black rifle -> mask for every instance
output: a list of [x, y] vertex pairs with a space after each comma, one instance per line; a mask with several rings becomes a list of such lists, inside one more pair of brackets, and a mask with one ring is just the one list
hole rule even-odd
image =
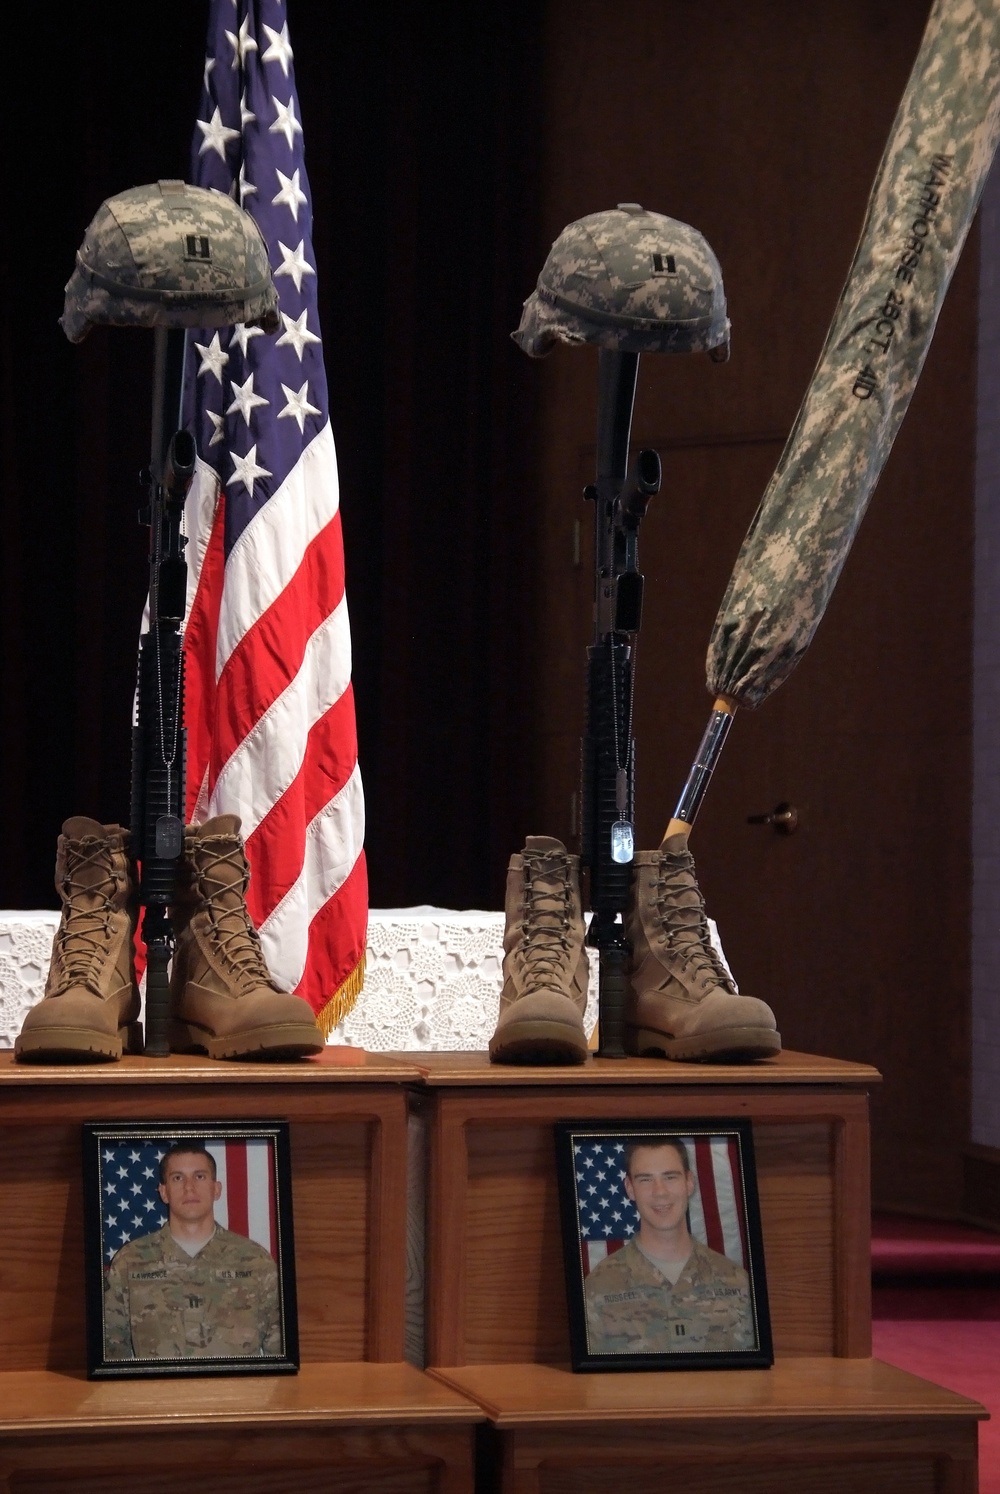
[[168, 968], [174, 944], [168, 909], [176, 900], [176, 878], [184, 838], [185, 738], [183, 723], [183, 687], [182, 627], [186, 606], [187, 575], [181, 519], [195, 469], [196, 449], [193, 435], [178, 427], [185, 343], [183, 330], [156, 329], [152, 453], [148, 474], [148, 508], [140, 513], [140, 522], [149, 525], [149, 628], [140, 641], [132, 765], [131, 831], [133, 852], [141, 863], [140, 899], [144, 907], [143, 935], [147, 950], [145, 1014], [145, 1052], [152, 1056], [168, 1056]]
[[660, 488], [660, 460], [656, 451], [643, 450], [629, 467], [629, 446], [639, 355], [600, 349], [596, 483], [584, 491], [595, 507], [595, 635], [588, 652], [586, 725], [582, 748], [582, 863], [589, 868], [591, 920], [588, 942], [598, 949], [600, 966], [599, 1056], [624, 1057], [623, 1031], [628, 947], [623, 920], [628, 896], [634, 850], [635, 750], [632, 729], [634, 648], [641, 621], [643, 578], [637, 568], [637, 535], [650, 499]]

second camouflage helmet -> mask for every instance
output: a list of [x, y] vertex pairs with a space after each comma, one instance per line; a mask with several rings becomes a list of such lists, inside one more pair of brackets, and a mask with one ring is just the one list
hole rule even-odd
[[87, 230], [66, 293], [61, 326], [72, 343], [84, 340], [93, 324], [180, 327], [217, 327], [243, 322], [273, 332], [278, 328], [277, 299], [264, 240], [252, 218], [226, 194], [166, 179], [148, 186], [131, 188], [103, 202]]
[[719, 362], [728, 358], [730, 328], [720, 267], [704, 236], [688, 225], [630, 202], [611, 210], [592, 214], [568, 224], [554, 243], [532, 294], [525, 303], [519, 327], [511, 336], [531, 357], [544, 357], [558, 341], [573, 344], [589, 343], [621, 351], [642, 352], [708, 351]]

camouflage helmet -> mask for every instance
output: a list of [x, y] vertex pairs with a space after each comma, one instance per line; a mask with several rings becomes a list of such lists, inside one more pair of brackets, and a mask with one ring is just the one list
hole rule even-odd
[[60, 323], [70, 342], [82, 342], [94, 324], [152, 327], [217, 327], [243, 322], [272, 332], [278, 329], [277, 300], [265, 243], [253, 219], [226, 194], [166, 179], [148, 186], [131, 188], [103, 202], [87, 230], [68, 284]]
[[730, 327], [720, 267], [704, 236], [686, 224], [633, 203], [621, 203], [616, 209], [591, 214], [568, 225], [554, 242], [533, 293], [525, 303], [519, 327], [511, 336], [530, 357], [545, 357], [557, 340], [574, 345], [589, 343], [621, 351], [644, 352], [708, 351], [717, 362], [728, 359]]

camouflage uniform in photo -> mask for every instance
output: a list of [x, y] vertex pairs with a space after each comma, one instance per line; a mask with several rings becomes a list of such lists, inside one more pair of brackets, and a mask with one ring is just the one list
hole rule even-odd
[[159, 1230], [126, 1244], [115, 1255], [106, 1274], [104, 1306], [105, 1355], [109, 1359], [169, 1359], [278, 1355], [283, 1348], [276, 1262], [262, 1245], [221, 1227], [195, 1256], [190, 1256], [174, 1240], [167, 1224]]
[[544, 357], [558, 341], [573, 345], [589, 343], [621, 352], [709, 352], [718, 362], [729, 358], [729, 328], [720, 265], [704, 237], [691, 226], [631, 202], [613, 209], [591, 214], [568, 225], [555, 241], [540, 273], [535, 291], [524, 304], [521, 322], [511, 337], [529, 356]]
[[89, 225], [67, 286], [61, 326], [71, 342], [82, 342], [94, 325], [224, 327], [241, 321], [273, 333], [279, 326], [277, 304], [266, 244], [254, 220], [227, 195], [172, 179], [130, 189], [104, 201]]
[[786, 679], [808, 647], [825, 610], [915, 388], [1000, 136], [1000, 9], [993, 0], [936, 0], [876, 178], [858, 247], [818, 364], [775, 472], [742, 547], [716, 621], [707, 657], [708, 690], [741, 706], [756, 707]]
[[742, 1267], [696, 1240], [679, 1279], [673, 1286], [632, 1238], [623, 1248], [597, 1264], [585, 1281], [588, 1346], [591, 1354], [653, 1354], [739, 1351], [757, 1347], [748, 1275]]

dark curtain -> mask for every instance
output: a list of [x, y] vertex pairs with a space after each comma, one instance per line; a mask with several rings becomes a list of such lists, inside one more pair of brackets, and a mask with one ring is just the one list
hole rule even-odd
[[[289, 20], [315, 207], [315, 242], [332, 416], [340, 466], [361, 759], [368, 803], [372, 903], [499, 906], [504, 861], [532, 826], [530, 639], [533, 622], [533, 413], [539, 373], [508, 339], [548, 245], [539, 237], [534, 150], [540, 134], [541, 3], [360, 6], [290, 0]], [[152, 336], [104, 328], [73, 349], [56, 324], [74, 253], [100, 200], [129, 185], [186, 173], [203, 57], [206, 6], [150, 7], [117, 0], [102, 7], [73, 7], [44, 38], [30, 35], [26, 19], [7, 45], [22, 64], [13, 72], [7, 224], [3, 240], [2, 421], [3, 854], [0, 858], [0, 905], [53, 906], [52, 865], [58, 825], [70, 813], [128, 822], [130, 721], [136, 639], [147, 579], [137, 476], [148, 457]]]

